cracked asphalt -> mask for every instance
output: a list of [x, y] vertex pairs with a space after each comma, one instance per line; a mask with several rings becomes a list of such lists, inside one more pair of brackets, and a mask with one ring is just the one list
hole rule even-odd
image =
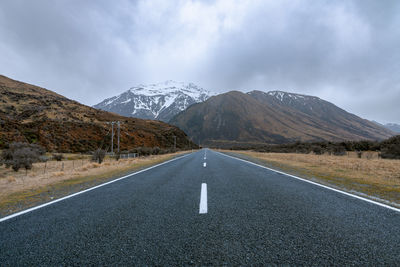
[[[163, 165], [59, 202], [10, 219], [0, 223], [0, 266], [85, 265], [157, 265], [162, 266], [203, 265], [341, 265], [375, 266], [380, 265], [398, 266], [400, 262], [400, 212], [392, 210], [301, 181], [231, 158], [210, 150], [202, 150]], [[208, 213], [199, 215], [200, 190], [202, 182], [207, 184]]]

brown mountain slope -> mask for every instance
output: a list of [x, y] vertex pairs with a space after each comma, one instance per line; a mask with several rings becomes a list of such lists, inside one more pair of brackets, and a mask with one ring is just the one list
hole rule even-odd
[[363, 119], [340, 108], [331, 103], [317, 97], [290, 93], [279, 91], [272, 91], [267, 93], [259, 91], [252, 91], [247, 94], [258, 100], [258, 101], [275, 109], [291, 113], [291, 116], [301, 119], [308, 118], [312, 125], [340, 139], [355, 140], [364, 139], [379, 140], [389, 138], [395, 134], [384, 127], [380, 127], [370, 121]]
[[184, 147], [189, 145], [186, 134], [176, 127], [162, 122], [123, 117], [119, 115], [95, 109], [66, 98], [51, 91], [32, 85], [10, 79], [0, 75], [0, 149], [13, 141], [23, 141], [36, 142], [46, 147], [49, 151], [78, 152], [90, 151], [100, 147], [109, 148], [111, 136], [110, 132], [111, 126], [107, 123], [111, 121], [121, 121], [121, 150], [130, 149], [139, 146], [146, 146], [150, 147], [157, 146], [164, 148], [172, 147], [174, 142], [173, 136], [177, 136], [177, 147]]
[[[331, 109], [326, 110], [327, 114], [333, 113], [328, 119], [320, 115], [322, 110], [317, 110], [315, 114], [304, 112], [298, 107], [286, 105], [278, 102], [271, 103], [258, 94], [246, 94], [239, 92], [234, 91], [212, 97], [205, 102], [193, 105], [173, 118], [170, 122], [184, 130], [196, 141], [209, 144], [219, 142], [231, 141], [249, 143], [284, 143], [298, 141], [317, 141], [328, 140], [332, 141], [370, 139], [381, 139], [389, 137], [393, 134], [380, 127], [373, 126], [356, 116], [348, 113], [325, 101], [330, 104], [320, 108], [325, 109], [329, 106]], [[305, 107], [311, 103], [303, 103]], [[313, 108], [317, 109], [317, 103]]]

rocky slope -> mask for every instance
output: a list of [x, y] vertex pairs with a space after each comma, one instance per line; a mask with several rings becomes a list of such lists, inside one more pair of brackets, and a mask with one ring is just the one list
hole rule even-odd
[[167, 122], [178, 113], [184, 110], [189, 106], [195, 103], [202, 102], [209, 98], [211, 94], [210, 92], [192, 83], [175, 82], [170, 80], [162, 83], [147, 85], [141, 85], [134, 87], [119, 95], [106, 99], [100, 103], [93, 106], [95, 108], [116, 113], [124, 116], [158, 120]]
[[358, 140], [362, 139], [379, 140], [393, 136], [392, 132], [369, 121], [347, 112], [328, 102], [316, 97], [294, 94], [278, 91], [269, 92], [253, 91], [246, 94], [239, 92], [234, 91], [212, 97], [204, 102], [193, 105], [173, 118], [170, 123], [178, 126], [197, 142], [208, 144], [216, 144], [220, 142], [265, 143], [286, 143], [298, 141], [325, 141]]
[[9, 142], [16, 141], [26, 141], [43, 145], [50, 151], [69, 152], [85, 152], [100, 148], [110, 148], [111, 137], [110, 132], [111, 127], [107, 122], [114, 121], [121, 121], [121, 150], [142, 146], [168, 148], [173, 146], [175, 135], [177, 139], [177, 148], [183, 148], [189, 146], [186, 134], [176, 127], [162, 122], [130, 118], [92, 108], [66, 98], [49, 90], [32, 85], [10, 79], [0, 75], [0, 148], [6, 147]]

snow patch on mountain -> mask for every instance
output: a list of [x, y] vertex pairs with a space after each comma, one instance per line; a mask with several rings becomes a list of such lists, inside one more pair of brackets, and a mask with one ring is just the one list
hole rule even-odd
[[286, 99], [298, 100], [299, 99], [308, 99], [319, 100], [319, 98], [314, 96], [303, 95], [294, 93], [290, 93], [282, 91], [270, 91], [266, 93], [267, 95], [272, 96], [281, 101], [283, 101]]

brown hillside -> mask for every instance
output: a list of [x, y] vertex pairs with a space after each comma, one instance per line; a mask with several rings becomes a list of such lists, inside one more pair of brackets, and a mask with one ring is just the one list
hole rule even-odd
[[[246, 94], [239, 92], [234, 91], [212, 97], [205, 102], [193, 105], [173, 118], [170, 122], [185, 131], [196, 141], [208, 144], [230, 141], [246, 143], [287, 143], [297, 141], [335, 141], [369, 139], [383, 139], [389, 137], [392, 133], [352, 114], [346, 112], [328, 102], [324, 101], [325, 106], [321, 106], [319, 111], [317, 107], [321, 103], [315, 103], [316, 114], [308, 113], [288, 104], [278, 103], [271, 103], [265, 100], [262, 95], [252, 94]], [[331, 114], [327, 118], [320, 116], [325, 109], [324, 115]], [[303, 102], [303, 106], [312, 105]]]
[[174, 142], [173, 135], [177, 136], [177, 147], [183, 148], [189, 145], [186, 134], [178, 128], [162, 122], [123, 117], [116, 114], [98, 110], [84, 105], [43, 88], [10, 79], [0, 75], [0, 149], [13, 141], [25, 141], [38, 143], [46, 147], [49, 151], [76, 152], [83, 152], [93, 150], [99, 147], [109, 148], [111, 136], [110, 132], [111, 126], [106, 122], [115, 121], [121, 121], [121, 150], [130, 149], [139, 146], [158, 147], [165, 148], [172, 147]]

